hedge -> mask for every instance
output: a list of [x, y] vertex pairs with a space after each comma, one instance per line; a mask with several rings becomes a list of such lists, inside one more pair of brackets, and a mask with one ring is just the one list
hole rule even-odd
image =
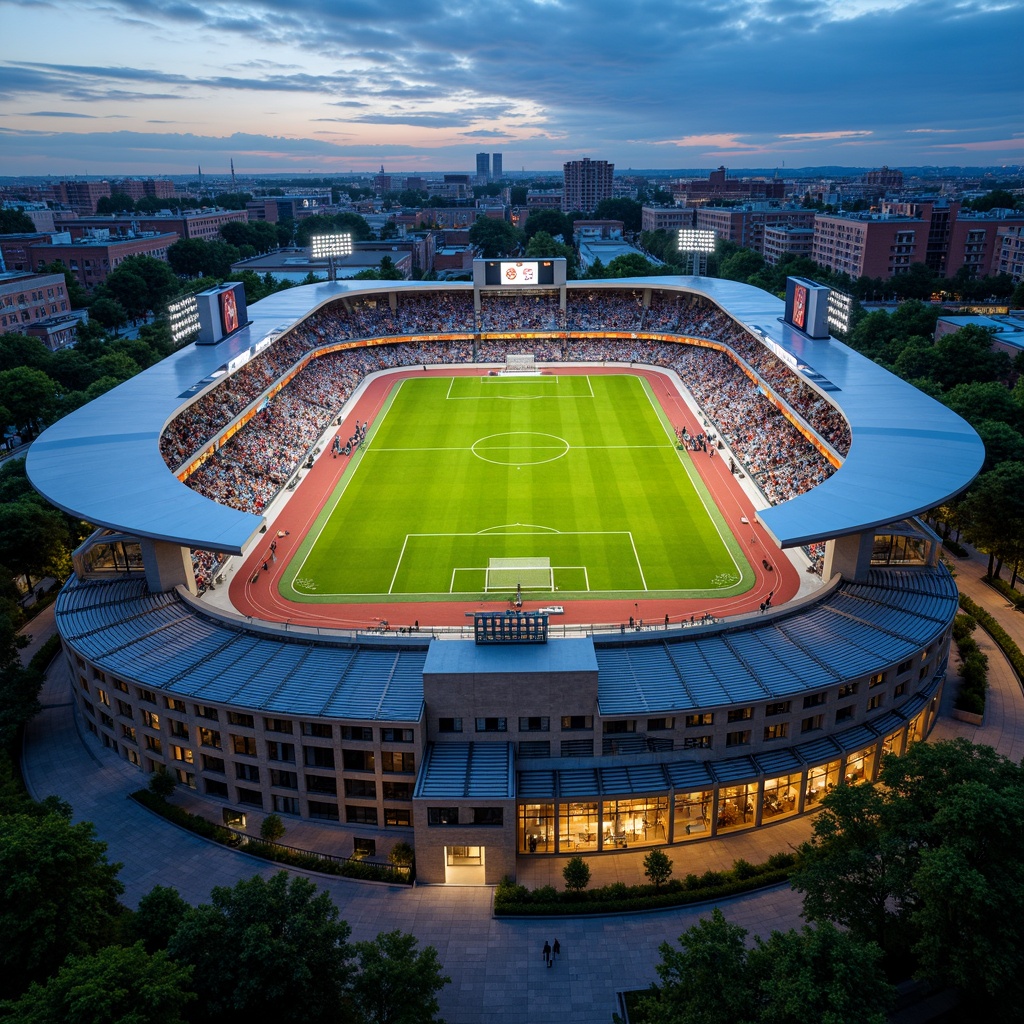
[[549, 885], [532, 891], [505, 878], [496, 888], [494, 900], [494, 916], [570, 916], [625, 913], [661, 909], [696, 903], [714, 901], [787, 881], [797, 862], [796, 855], [781, 852], [773, 855], [764, 864], [756, 865], [738, 860], [731, 871], [708, 871], [700, 876], [689, 874], [683, 879], [673, 879], [657, 889], [653, 884], [628, 886], [622, 882], [579, 893], [560, 891]]
[[1006, 580], [986, 575], [983, 578], [984, 582], [995, 589], [1014, 605], [1017, 610], [1024, 610], [1024, 595], [1016, 591]]
[[993, 639], [1010, 662], [1020, 681], [1024, 684], [1024, 653], [995, 618], [965, 595], [960, 593], [959, 603], [962, 609], [972, 615]]
[[357, 859], [333, 859], [322, 857], [315, 853], [295, 850], [256, 839], [248, 839], [231, 830], [171, 803], [147, 789], [134, 792], [129, 797], [153, 812], [189, 831], [220, 844], [242, 849], [248, 854], [292, 867], [338, 876], [398, 884], [411, 884], [411, 873], [385, 865], [373, 864]]

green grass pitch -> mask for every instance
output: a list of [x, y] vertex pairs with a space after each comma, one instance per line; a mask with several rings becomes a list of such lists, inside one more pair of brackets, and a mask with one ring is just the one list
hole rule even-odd
[[523, 571], [523, 597], [548, 602], [585, 598], [704, 598], [742, 593], [753, 585], [754, 575], [684, 451], [677, 450], [673, 431], [643, 378], [626, 375], [414, 378], [401, 382], [288, 567], [280, 592], [292, 600], [322, 602], [506, 600], [514, 594], [513, 574], [487, 571], [492, 559], [526, 558], [551, 569]]

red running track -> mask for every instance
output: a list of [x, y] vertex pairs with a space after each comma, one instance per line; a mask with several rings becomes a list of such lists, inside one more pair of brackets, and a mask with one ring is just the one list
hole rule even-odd
[[[468, 611], [506, 611], [509, 601], [327, 604], [298, 603], [283, 597], [278, 588], [292, 557], [341, 478], [350, 458], [333, 458], [327, 444], [259, 543], [255, 545], [230, 585], [229, 595], [237, 611], [263, 620], [344, 629], [375, 629], [385, 619], [392, 630], [414, 626], [465, 626]], [[754, 571], [756, 585], [746, 593], [726, 599], [626, 600], [571, 600], [563, 603], [565, 614], [552, 619], [552, 624], [623, 624], [632, 616], [650, 626], [663, 626], [667, 614], [672, 625], [709, 614], [722, 617], [755, 610], [770, 597], [776, 607], [797, 595], [800, 575], [756, 522], [754, 509], [736, 477], [729, 472], [727, 458], [686, 451], [701, 476]], [[478, 368], [445, 367], [426, 371], [411, 369], [380, 376], [371, 381], [353, 409], [347, 410], [342, 433], [356, 422], [374, 422], [396, 383], [411, 376], [483, 376], [489, 371]], [[628, 371], [647, 379], [674, 428], [686, 427], [689, 433], [700, 432], [700, 425], [666, 373], [633, 367]], [[558, 367], [559, 375], [624, 373], [622, 365], [607, 367]], [[523, 602], [525, 610], [551, 603], [548, 598]], [[276, 560], [269, 547], [276, 540]]]

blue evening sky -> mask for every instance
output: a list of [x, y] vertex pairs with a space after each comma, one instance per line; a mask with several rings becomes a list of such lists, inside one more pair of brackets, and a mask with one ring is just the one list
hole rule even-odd
[[1024, 162], [1024, 4], [1019, 0], [734, 0], [325, 0], [207, 0], [0, 0], [0, 24], [7, 42], [0, 64], [0, 174], [132, 174], [225, 173], [233, 156], [237, 173], [389, 171], [473, 170], [476, 151], [502, 151], [506, 170], [559, 169], [565, 160], [587, 156], [613, 161], [618, 169], [805, 166], [1018, 165]]

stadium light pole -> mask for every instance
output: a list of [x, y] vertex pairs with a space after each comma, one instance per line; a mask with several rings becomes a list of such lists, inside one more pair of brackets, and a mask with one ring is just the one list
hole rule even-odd
[[350, 233], [335, 233], [310, 237], [310, 260], [319, 260], [326, 259], [328, 263], [328, 281], [336, 281], [336, 261], [339, 257], [350, 256], [353, 251], [353, 239]]
[[702, 271], [706, 270], [707, 255], [714, 252], [715, 240], [715, 233], [711, 230], [681, 228], [678, 233], [678, 250], [688, 256], [693, 276], [702, 276]]

